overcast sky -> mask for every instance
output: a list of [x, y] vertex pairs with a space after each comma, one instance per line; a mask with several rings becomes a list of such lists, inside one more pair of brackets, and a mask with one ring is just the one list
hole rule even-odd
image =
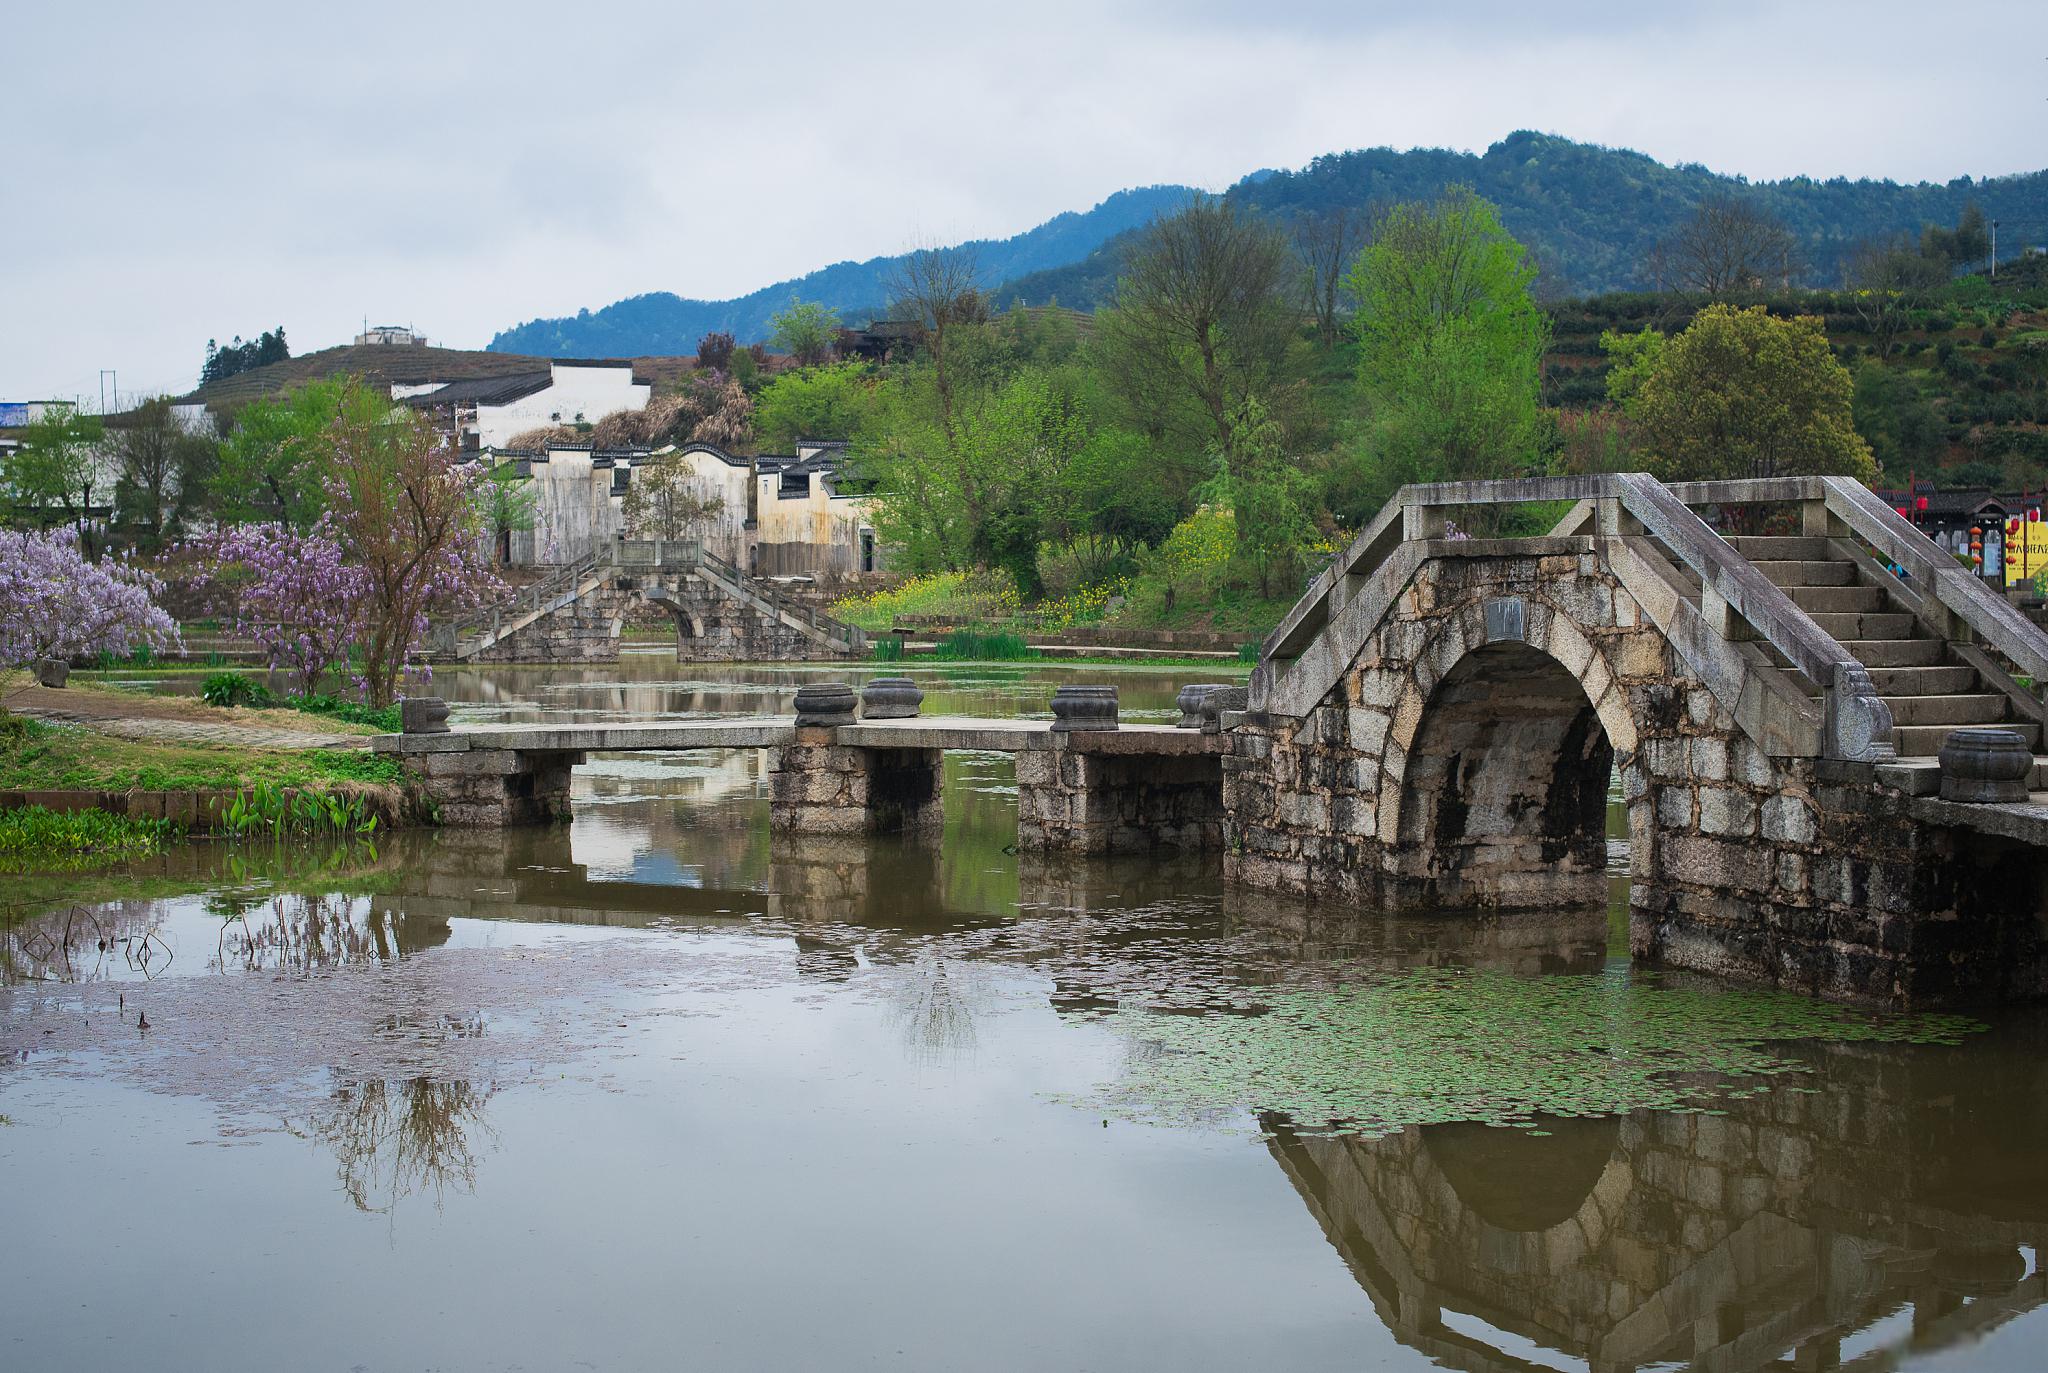
[[101, 368], [117, 369], [121, 392], [189, 389], [207, 342], [283, 324], [296, 353], [348, 341], [364, 320], [416, 324], [438, 344], [480, 348], [498, 328], [655, 289], [718, 299], [832, 262], [900, 251], [914, 241], [1007, 235], [1128, 186], [1176, 181], [1218, 189], [1257, 167], [1294, 167], [1323, 152], [1378, 145], [1481, 149], [1525, 126], [1762, 179], [1803, 174], [1943, 180], [2048, 166], [2048, 3], [2002, 3], [1473, 3], [1063, 3], [863, 3], [376, 3], [328, 6], [12, 1], [0, 23], [0, 400], [99, 394]]

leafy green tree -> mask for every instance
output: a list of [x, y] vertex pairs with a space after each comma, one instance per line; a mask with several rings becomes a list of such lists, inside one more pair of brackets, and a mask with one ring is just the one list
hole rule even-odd
[[1913, 310], [1924, 305], [1930, 294], [1949, 280], [1948, 265], [1938, 257], [1928, 257], [1916, 249], [1911, 240], [1903, 235], [1860, 244], [1847, 261], [1847, 278], [1855, 310], [1880, 358], [1890, 358], [1899, 346], [1903, 332], [1910, 326]]
[[1930, 224], [1923, 230], [1921, 242], [1922, 255], [1956, 265], [1979, 263], [1990, 253], [1987, 219], [1980, 206], [1973, 202], [1964, 207], [1953, 230], [1945, 230]]
[[1235, 549], [1238, 559], [1256, 575], [1261, 596], [1271, 596], [1297, 572], [1301, 552], [1316, 534], [1313, 517], [1316, 484], [1283, 453], [1280, 430], [1256, 400], [1250, 400], [1238, 418], [1238, 437], [1220, 463], [1210, 491], [1233, 510], [1235, 529]]
[[1745, 309], [1718, 303], [1702, 310], [1687, 329], [1652, 349], [1654, 359], [1623, 398], [1623, 407], [1654, 473], [1670, 481], [1809, 475], [1848, 475], [1869, 481], [1876, 471], [1870, 447], [1853, 425], [1853, 379], [1831, 352], [1820, 318], [1774, 319], [1762, 305]]
[[864, 363], [846, 363], [784, 372], [766, 384], [755, 398], [752, 418], [756, 439], [772, 451], [789, 451], [798, 438], [852, 439], [859, 434], [872, 405], [873, 378]]
[[799, 365], [811, 366], [823, 363], [831, 356], [840, 322], [836, 313], [819, 302], [800, 300], [792, 295], [790, 307], [771, 316], [772, 333], [771, 340], [774, 347], [792, 356]]
[[301, 531], [309, 529], [326, 509], [326, 431], [347, 409], [352, 420], [364, 420], [389, 410], [389, 403], [369, 388], [351, 385], [347, 377], [312, 382], [277, 397], [250, 402], [234, 416], [232, 429], [222, 449], [209, 487], [216, 517], [226, 522], [279, 521]]
[[1452, 187], [1433, 203], [1404, 203], [1391, 210], [1350, 272], [1349, 285], [1359, 304], [1351, 326], [1358, 343], [1357, 379], [1364, 410], [1361, 460], [1350, 467], [1367, 509], [1376, 509], [1395, 488], [1410, 481], [1493, 478], [1526, 472], [1538, 465], [1548, 434], [1540, 401], [1540, 360], [1549, 336], [1549, 322], [1530, 295], [1535, 273], [1521, 245], [1503, 230], [1493, 206], [1465, 187]]
[[79, 413], [73, 406], [51, 403], [23, 430], [18, 448], [4, 459], [4, 487], [16, 521], [34, 525], [47, 524], [49, 514], [56, 513], [86, 536], [85, 521], [99, 473], [99, 452], [105, 432], [100, 418]]
[[511, 533], [534, 530], [537, 518], [538, 494], [531, 481], [519, 475], [516, 463], [504, 462], [489, 470], [487, 483], [481, 488], [479, 499], [482, 515], [500, 561], [509, 561]]
[[1910, 474], [1928, 474], [1939, 468], [1947, 441], [1941, 417], [1914, 376], [1900, 369], [1887, 367], [1866, 359], [1853, 375], [1852, 416], [1857, 431], [1869, 444], [1875, 461], [1887, 477], [1902, 484]]

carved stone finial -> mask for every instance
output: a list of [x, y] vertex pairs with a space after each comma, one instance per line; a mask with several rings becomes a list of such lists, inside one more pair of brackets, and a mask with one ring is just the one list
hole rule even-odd
[[1055, 718], [1051, 728], [1056, 733], [1114, 731], [1118, 728], [1118, 690], [1115, 686], [1085, 685], [1064, 685], [1057, 688], [1051, 706]]
[[858, 698], [852, 686], [844, 682], [808, 683], [799, 687], [795, 700], [796, 722], [799, 727], [829, 727], [854, 723]]

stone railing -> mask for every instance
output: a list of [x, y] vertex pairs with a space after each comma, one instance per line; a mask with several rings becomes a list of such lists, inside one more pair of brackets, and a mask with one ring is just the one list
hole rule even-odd
[[2048, 680], [2048, 631], [2037, 625], [1867, 488], [1852, 478], [1812, 476], [1673, 484], [1668, 491], [1689, 506], [1726, 505], [1799, 505], [1804, 535], [1834, 538], [1851, 536], [1872, 551], [1921, 618], [1934, 631], [1952, 639], [1974, 636], [2032, 679], [2034, 696]]

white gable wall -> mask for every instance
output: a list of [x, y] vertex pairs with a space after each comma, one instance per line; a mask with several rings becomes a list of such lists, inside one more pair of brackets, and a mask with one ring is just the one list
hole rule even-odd
[[552, 362], [550, 384], [541, 390], [501, 406], [478, 405], [477, 426], [480, 443], [485, 447], [504, 446], [514, 435], [536, 428], [558, 424], [594, 423], [605, 415], [624, 410], [644, 410], [651, 394], [651, 385], [635, 382], [631, 367], [597, 366]]

